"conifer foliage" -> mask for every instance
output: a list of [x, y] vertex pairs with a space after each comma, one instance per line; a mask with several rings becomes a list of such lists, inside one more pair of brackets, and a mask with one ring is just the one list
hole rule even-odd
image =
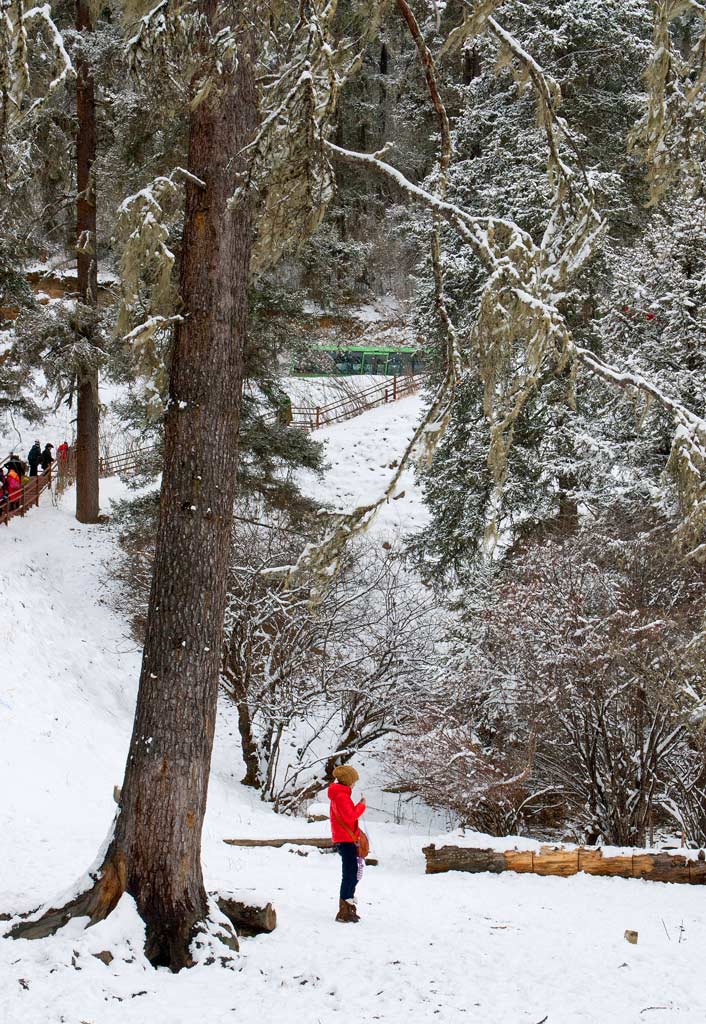
[[[386, 0], [161, 1], [32, 7], [0, 0], [0, 93], [7, 232], [0, 241], [0, 300], [21, 308], [11, 351], [0, 355], [0, 403], [38, 363], [62, 396], [78, 391], [79, 450], [84, 452], [79, 519], [97, 518], [97, 376], [100, 365], [122, 374], [138, 390], [131, 415], [163, 429], [163, 469], [156, 531], [137, 707], [118, 815], [88, 879], [65, 905], [40, 909], [12, 927], [15, 937], [45, 936], [74, 917], [102, 920], [128, 892], [145, 922], [147, 956], [175, 971], [236, 942], [229, 925], [205, 892], [200, 853], [219, 684], [223, 678], [239, 713], [248, 782], [287, 810], [318, 791], [331, 764], [396, 728], [405, 733], [400, 782], [469, 823], [496, 831], [533, 827], [623, 843], [644, 842], [656, 819], [705, 835], [703, 751], [703, 603], [706, 506], [704, 171], [706, 82], [706, 11], [699, 0]], [[307, 295], [285, 281], [334, 271], [360, 284], [375, 222], [407, 260], [420, 240], [411, 323], [436, 361], [423, 416], [378, 497], [350, 513], [329, 515], [322, 535], [283, 539], [273, 572], [254, 561], [234, 580], [232, 530], [235, 501], [249, 490], [266, 506], [308, 511], [289, 482], [275, 481], [274, 463], [318, 465], [316, 449], [261, 411], [283, 404], [271, 353], [281, 342], [271, 320]], [[355, 545], [416, 461], [431, 519], [412, 547], [417, 570], [442, 609], [447, 641], [441, 655], [426, 596], [402, 595], [407, 579], [398, 562], [367, 562], [355, 587]], [[58, 317], [38, 310], [21, 278], [23, 258], [71, 249], [77, 254], [77, 294]], [[285, 781], [276, 773], [283, 738], [313, 707], [327, 726], [314, 728]], [[98, 259], [117, 263], [120, 295], [99, 306]], [[368, 637], [348, 634], [342, 607], [374, 622]], [[327, 731], [336, 738], [324, 756], [309, 754]], [[55, 158], [76, 137], [77, 163]], [[394, 219], [380, 227], [394, 196]]]

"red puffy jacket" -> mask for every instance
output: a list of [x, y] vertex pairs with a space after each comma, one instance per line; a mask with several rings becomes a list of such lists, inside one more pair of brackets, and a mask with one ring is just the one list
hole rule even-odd
[[6, 478], [8, 492], [11, 497], [15, 497], [21, 490], [22, 485], [19, 477], [14, 470], [10, 470], [7, 475]]
[[330, 819], [332, 839], [334, 843], [353, 842], [357, 840], [359, 829], [358, 820], [364, 813], [367, 805], [362, 801], [354, 805], [351, 798], [351, 787], [335, 782], [328, 787], [328, 797], [330, 801]]

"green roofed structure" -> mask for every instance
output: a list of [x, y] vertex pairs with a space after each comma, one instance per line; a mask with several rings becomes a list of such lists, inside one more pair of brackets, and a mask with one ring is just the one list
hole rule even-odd
[[389, 348], [374, 346], [343, 346], [319, 345], [312, 348], [307, 353], [296, 358], [292, 367], [292, 374], [296, 376], [344, 376], [369, 374], [390, 375], [397, 375], [421, 372], [424, 368], [424, 352], [414, 347], [403, 347]]

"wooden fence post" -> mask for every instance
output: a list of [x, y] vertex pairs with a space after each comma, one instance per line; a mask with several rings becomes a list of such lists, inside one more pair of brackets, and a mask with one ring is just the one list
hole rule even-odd
[[397, 375], [393, 375], [393, 401], [397, 401]]
[[315, 429], [318, 429], [320, 425], [320, 407], [317, 406], [315, 410]]

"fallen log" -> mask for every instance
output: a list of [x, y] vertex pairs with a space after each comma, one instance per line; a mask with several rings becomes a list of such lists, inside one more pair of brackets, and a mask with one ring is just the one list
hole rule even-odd
[[277, 923], [276, 909], [269, 902], [262, 906], [250, 905], [227, 894], [218, 893], [215, 898], [220, 909], [235, 927], [238, 934], [250, 937], [261, 934], [268, 934], [275, 930]]
[[580, 848], [579, 853], [580, 872], [598, 876], [633, 877], [633, 860], [632, 855], [621, 855], [604, 857], [602, 849]]
[[681, 854], [641, 851], [637, 850], [631, 853], [607, 855], [599, 848], [542, 846], [537, 850], [502, 850], [452, 846], [437, 847], [433, 844], [423, 849], [426, 861], [426, 874], [433, 874], [451, 871], [500, 873], [504, 871], [566, 877], [579, 873], [601, 876], [621, 877], [687, 884], [706, 884], [706, 858], [700, 850], [695, 860]]
[[258, 847], [269, 847], [280, 848], [287, 845], [307, 846], [311, 846], [323, 849], [328, 849], [332, 848], [333, 844], [331, 839], [310, 838], [299, 838], [253, 839], [247, 838], [245, 839], [224, 839], [225, 843], [233, 846], [253, 848]]
[[475, 873], [485, 872], [500, 873], [507, 870], [504, 855], [500, 852], [488, 849], [475, 849], [446, 846], [438, 850], [432, 845], [423, 850], [426, 857], [426, 873], [431, 874], [457, 870]]
[[[310, 846], [326, 851], [332, 851], [334, 847], [333, 840], [326, 838], [291, 838], [257, 839], [245, 838], [247, 839], [223, 839], [226, 844], [238, 847], [253, 848], [267, 847], [274, 848], [280, 848], [291, 845], [296, 846]], [[364, 862], [369, 866], [378, 866], [378, 858], [367, 857]]]
[[543, 846], [538, 853], [533, 853], [532, 862], [532, 873], [549, 876], [554, 875], [565, 877], [578, 873], [579, 869], [579, 850], [564, 850]]

